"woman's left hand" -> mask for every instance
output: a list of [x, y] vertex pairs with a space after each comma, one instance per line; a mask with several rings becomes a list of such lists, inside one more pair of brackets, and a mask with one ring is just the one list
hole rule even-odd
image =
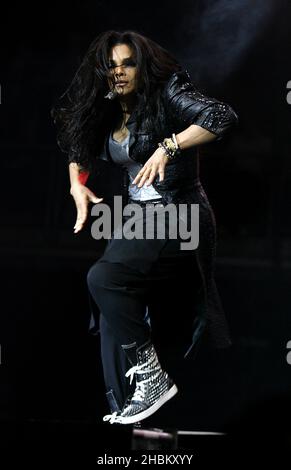
[[151, 185], [155, 178], [158, 173], [159, 175], [159, 182], [164, 180], [165, 167], [169, 160], [165, 153], [163, 149], [159, 147], [154, 153], [147, 161], [141, 169], [131, 184], [137, 184], [140, 189], [144, 184], [147, 180], [146, 186]]

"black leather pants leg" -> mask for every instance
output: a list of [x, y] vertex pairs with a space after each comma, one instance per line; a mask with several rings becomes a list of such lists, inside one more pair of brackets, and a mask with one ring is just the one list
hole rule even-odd
[[126, 371], [129, 369], [130, 365], [125, 354], [120, 345], [117, 341], [111, 329], [103, 315], [100, 315], [100, 325], [101, 347], [101, 355], [103, 367], [103, 372], [106, 391], [106, 395], [110, 408], [111, 412], [118, 411], [122, 408], [130, 392], [130, 387], [128, 379], [125, 376]]

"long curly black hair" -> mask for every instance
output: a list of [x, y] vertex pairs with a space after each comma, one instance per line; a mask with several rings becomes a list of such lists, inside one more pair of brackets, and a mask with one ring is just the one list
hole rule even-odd
[[103, 98], [109, 91], [108, 77], [110, 76], [109, 59], [111, 48], [117, 44], [127, 44], [134, 52], [137, 69], [137, 93], [138, 97], [136, 112], [137, 128], [143, 122], [144, 128], [148, 131], [160, 132], [160, 119], [163, 105], [160, 91], [165, 83], [173, 73], [181, 70], [181, 66], [172, 54], [152, 40], [134, 31], [125, 31], [121, 32], [110, 30], [99, 34], [90, 45], [81, 64], [68, 88], [57, 101], [52, 108], [51, 115], [57, 128], [57, 141], [60, 148], [63, 152], [67, 153], [69, 162], [77, 162], [82, 169], [91, 171], [95, 169], [99, 154], [102, 150], [107, 133], [121, 117], [122, 109], [118, 100], [110, 100]]

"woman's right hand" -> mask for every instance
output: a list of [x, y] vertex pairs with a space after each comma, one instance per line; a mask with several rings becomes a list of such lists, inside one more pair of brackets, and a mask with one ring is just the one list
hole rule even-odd
[[71, 186], [70, 193], [74, 199], [76, 205], [77, 211], [77, 217], [76, 222], [74, 228], [74, 233], [78, 232], [82, 229], [87, 218], [88, 212], [88, 208], [89, 202], [97, 203], [101, 202], [104, 198], [99, 198], [87, 187], [79, 183], [76, 183]]

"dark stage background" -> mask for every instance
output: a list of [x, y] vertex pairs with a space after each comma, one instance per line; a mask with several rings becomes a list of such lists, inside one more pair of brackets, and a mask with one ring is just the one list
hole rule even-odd
[[[251, 405], [265, 400], [283, 396], [290, 390], [291, 360], [287, 361], [288, 343], [291, 339], [290, 288], [291, 251], [290, 136], [291, 99], [286, 96], [291, 89], [290, 50], [290, 1], [261, 0], [188, 0], [180, 2], [117, 2], [93, 1], [10, 5], [1, 19], [1, 173], [2, 227], [0, 237], [2, 281], [0, 332], [1, 353], [0, 420], [8, 428], [18, 417], [22, 425], [23, 439], [34, 439], [44, 422], [48, 426], [86, 426], [90, 423], [99, 423], [106, 412], [98, 339], [87, 335], [88, 308], [86, 286], [86, 272], [102, 252], [105, 243], [92, 240], [89, 225], [79, 235], [74, 235], [75, 209], [70, 195], [66, 158], [58, 149], [50, 113], [53, 102], [66, 89], [90, 43], [100, 32], [110, 29], [133, 29], [152, 38], [176, 55], [202, 91], [230, 103], [239, 115], [239, 127], [225, 140], [201, 148], [201, 180], [216, 215], [218, 234], [216, 280], [231, 328], [234, 344], [228, 351], [215, 352], [202, 349], [195, 362], [186, 363], [170, 344], [162, 344], [165, 357], [182, 387], [180, 395], [150, 419], [148, 425], [190, 430], [221, 431], [242, 419]], [[117, 175], [99, 179], [91, 178], [90, 184], [98, 196], [106, 195]], [[177, 330], [184, 306], [178, 302], [170, 314]], [[183, 338], [175, 337], [178, 347]]]

